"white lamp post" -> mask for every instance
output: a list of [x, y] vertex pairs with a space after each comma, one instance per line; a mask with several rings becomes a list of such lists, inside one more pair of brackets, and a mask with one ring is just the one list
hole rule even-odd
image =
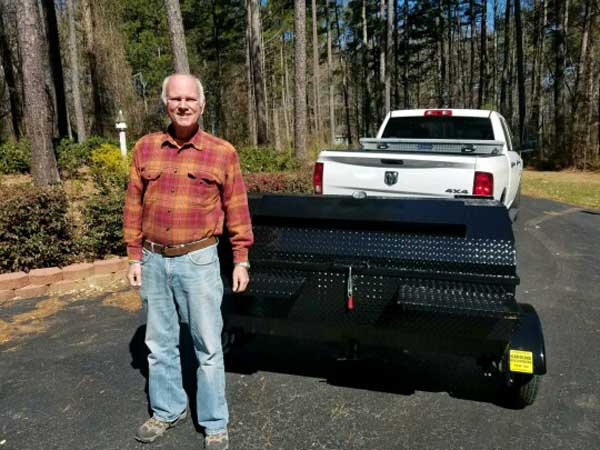
[[118, 117], [116, 123], [116, 128], [119, 132], [120, 148], [123, 158], [126, 158], [127, 154], [126, 139], [126, 135], [125, 131], [127, 127], [124, 116], [122, 110], [119, 110]]

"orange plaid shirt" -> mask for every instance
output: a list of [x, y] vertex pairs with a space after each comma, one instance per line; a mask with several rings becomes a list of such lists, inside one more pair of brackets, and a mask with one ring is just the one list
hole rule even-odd
[[180, 146], [168, 132], [153, 133], [143, 137], [135, 145], [124, 209], [124, 235], [129, 259], [140, 260], [142, 255], [142, 241], [147, 240], [164, 245], [183, 244], [222, 234], [225, 224], [232, 247], [234, 262], [248, 261], [248, 252], [253, 240], [246, 190], [242, 177], [237, 153], [231, 144], [199, 130], [189, 141]]

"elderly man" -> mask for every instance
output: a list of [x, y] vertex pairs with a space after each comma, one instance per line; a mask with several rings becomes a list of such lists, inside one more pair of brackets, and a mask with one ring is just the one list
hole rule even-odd
[[188, 399], [183, 388], [179, 349], [179, 321], [188, 323], [199, 365], [197, 372], [197, 418], [205, 433], [205, 449], [223, 450], [228, 448], [228, 409], [225, 396], [225, 377], [221, 342], [222, 318], [220, 309], [223, 292], [217, 249], [218, 236], [222, 236], [224, 225], [232, 247], [234, 266], [232, 277], [233, 292], [245, 291], [249, 278], [248, 250], [253, 241], [247, 198], [236, 151], [230, 144], [199, 129], [198, 121], [204, 110], [205, 102], [203, 87], [198, 79], [190, 75], [176, 74], [165, 78], [162, 95], [171, 124], [166, 132], [154, 133], [141, 138], [135, 146], [124, 211], [124, 234], [130, 262], [128, 277], [131, 286], [139, 287], [147, 319], [145, 341], [149, 351], [149, 395], [153, 416], [138, 429], [136, 439], [142, 442], [152, 442], [170, 428], [188, 417]]

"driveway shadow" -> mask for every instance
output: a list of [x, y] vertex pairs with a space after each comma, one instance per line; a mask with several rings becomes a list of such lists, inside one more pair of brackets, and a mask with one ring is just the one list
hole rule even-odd
[[[202, 431], [197, 422], [196, 393], [197, 389], [196, 374], [198, 363], [194, 351], [191, 335], [187, 324], [180, 323], [180, 354], [181, 358], [183, 387], [187, 394], [189, 401], [189, 407], [192, 415], [194, 426], [198, 432]], [[136, 331], [131, 339], [129, 346], [130, 354], [132, 359], [131, 363], [131, 367], [138, 370], [145, 379], [145, 386], [144, 390], [148, 400], [148, 414], [152, 415], [148, 393], [148, 358], [149, 351], [144, 341], [145, 338], [146, 326], [142, 325]]]
[[[502, 407], [508, 407], [502, 396], [503, 378], [497, 374], [486, 375], [474, 358], [443, 354], [411, 353], [405, 351], [375, 348], [361, 349], [359, 357], [344, 356], [344, 349], [334, 345], [269, 336], [258, 336], [243, 339], [226, 354], [225, 361], [226, 371], [248, 375], [261, 371], [281, 373], [317, 378], [331, 385], [411, 396], [417, 391], [447, 393], [456, 399], [490, 403]], [[190, 408], [197, 431], [202, 431], [197, 422], [195, 399], [197, 362], [188, 326], [181, 324], [180, 346], [184, 388], [190, 400]], [[130, 341], [131, 366], [139, 371], [146, 381], [145, 391], [148, 396], [148, 350], [144, 342], [145, 328], [145, 324], [138, 328]]]
[[375, 348], [366, 348], [361, 350], [358, 358], [345, 357], [343, 349], [337, 346], [277, 337], [257, 336], [250, 341], [234, 348], [226, 355], [226, 370], [230, 372], [249, 374], [259, 371], [283, 373], [318, 378], [332, 385], [405, 395], [412, 395], [415, 391], [446, 392], [451, 396], [459, 399], [490, 403], [506, 408], [506, 403], [502, 397], [503, 378], [498, 374], [486, 375], [474, 358], [451, 355], [424, 353], [410, 353], [405, 351]]

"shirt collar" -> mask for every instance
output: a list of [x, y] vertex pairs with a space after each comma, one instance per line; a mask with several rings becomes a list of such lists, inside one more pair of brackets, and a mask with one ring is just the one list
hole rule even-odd
[[162, 145], [169, 145], [176, 148], [181, 149], [189, 147], [195, 148], [196, 150], [200, 151], [202, 150], [203, 132], [199, 127], [196, 133], [186, 142], [181, 145], [182, 146], [178, 145], [173, 136], [173, 129], [171, 124], [164, 133]]

